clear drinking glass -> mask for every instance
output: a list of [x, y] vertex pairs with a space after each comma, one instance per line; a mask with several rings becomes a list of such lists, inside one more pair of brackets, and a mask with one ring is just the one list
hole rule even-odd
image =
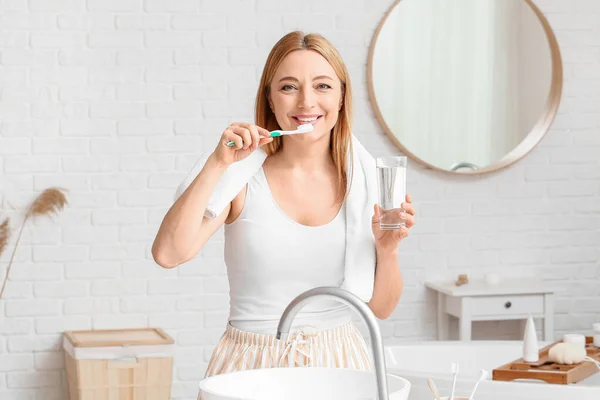
[[380, 229], [385, 230], [390, 230], [399, 229], [406, 224], [401, 220], [398, 212], [401, 208], [401, 204], [405, 202], [406, 192], [406, 177], [407, 157], [401, 156], [393, 157], [377, 157], [376, 162], [379, 196], [380, 218]]

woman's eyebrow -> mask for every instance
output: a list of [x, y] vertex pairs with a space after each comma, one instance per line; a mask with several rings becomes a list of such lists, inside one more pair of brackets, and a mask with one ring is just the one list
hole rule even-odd
[[[299, 82], [299, 80], [298, 79], [294, 77], [288, 76], [289, 77], [284, 77], [279, 80], [279, 82], [281, 82], [285, 80], [291, 80], [289, 81]], [[315, 80], [322, 79], [326, 79], [333, 80], [332, 78], [326, 75], [320, 75], [312, 79]]]

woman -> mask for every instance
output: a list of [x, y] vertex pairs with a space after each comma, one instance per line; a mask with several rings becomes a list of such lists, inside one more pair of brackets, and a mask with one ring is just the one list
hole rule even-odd
[[[344, 252], [346, 240], [344, 207], [349, 179], [347, 170], [348, 150], [351, 141], [352, 93], [348, 72], [337, 50], [321, 35], [292, 32], [280, 39], [268, 56], [256, 97], [256, 124], [234, 122], [223, 133], [216, 148], [194, 180], [166, 214], [153, 245], [152, 253], [157, 264], [170, 269], [193, 258], [213, 234], [225, 223], [225, 258], [230, 286], [230, 313], [228, 325], [210, 360], [206, 376], [246, 369], [298, 365], [340, 367], [369, 370], [371, 366], [364, 339], [352, 322], [350, 311], [345, 305], [331, 300], [314, 301], [305, 306], [295, 318], [290, 340], [283, 342], [275, 338], [279, 318], [290, 301], [305, 290], [321, 286], [340, 286], [344, 278]], [[398, 262], [398, 246], [414, 222], [414, 209], [408, 195], [401, 214], [407, 225], [399, 230], [379, 230], [379, 208], [375, 204], [372, 227], [377, 259], [373, 295], [368, 305], [378, 318], [386, 319], [395, 309], [402, 290], [402, 282]], [[246, 158], [261, 146], [268, 156], [259, 170], [219, 216], [211, 220], [203, 216], [212, 192], [223, 173], [229, 166]], [[272, 138], [267, 135], [274, 129], [295, 130], [300, 124], [313, 124], [313, 132]], [[226, 146], [229, 141], [236, 143], [233, 147]]]

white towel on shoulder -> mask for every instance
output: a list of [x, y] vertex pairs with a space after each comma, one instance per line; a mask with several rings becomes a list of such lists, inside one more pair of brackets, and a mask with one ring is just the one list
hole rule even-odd
[[[353, 167], [353, 174], [349, 192], [346, 201], [346, 234], [345, 277], [341, 288], [351, 292], [366, 302], [371, 299], [373, 292], [376, 257], [374, 240], [371, 225], [371, 220], [373, 213], [373, 207], [377, 200], [376, 164], [374, 159], [356, 138], [352, 135], [353, 153], [353, 158], [348, 160], [348, 174], [351, 170], [350, 163]], [[207, 218], [214, 218], [222, 213], [225, 208], [250, 180], [262, 165], [267, 156], [260, 147], [245, 159], [229, 166], [217, 184], [209, 200], [205, 214]], [[188, 175], [176, 190], [175, 201], [193, 181], [204, 166], [210, 153], [203, 153], [193, 167]]]

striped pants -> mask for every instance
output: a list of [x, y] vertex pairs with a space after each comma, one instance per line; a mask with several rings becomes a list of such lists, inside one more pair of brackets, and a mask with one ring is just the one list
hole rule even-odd
[[274, 335], [258, 334], [239, 330], [228, 324], [227, 328], [214, 350], [204, 378], [230, 372], [252, 369], [280, 367], [294, 367], [299, 366], [318, 367], [345, 368], [372, 371], [372, 365], [364, 338], [353, 322], [334, 329], [319, 331], [309, 325], [291, 333], [286, 341], [277, 340]]

